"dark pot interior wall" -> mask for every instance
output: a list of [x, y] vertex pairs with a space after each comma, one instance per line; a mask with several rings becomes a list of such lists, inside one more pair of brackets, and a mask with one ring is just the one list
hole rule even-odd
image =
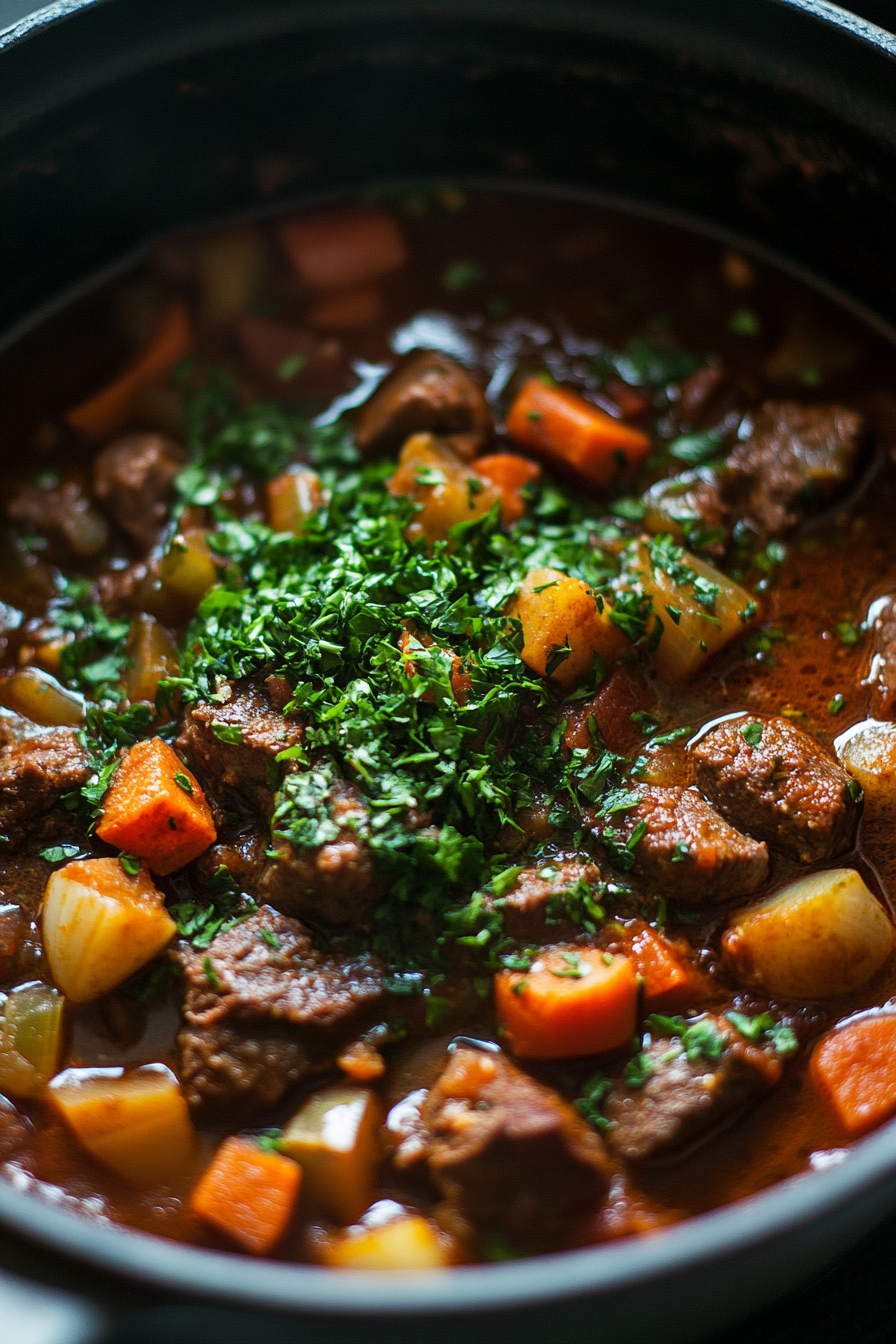
[[[106, 1], [4, 52], [6, 125], [0, 169], [4, 216], [0, 278], [0, 332], [151, 235], [183, 223], [378, 179], [418, 174], [481, 175], [513, 182], [548, 181], [660, 203], [744, 233], [805, 263], [893, 319], [896, 303], [896, 109], [887, 105], [896, 64], [859, 41], [840, 37], [780, 0], [756, 0], [731, 10], [711, 0], [595, 0], [591, 3], [409, 0], [277, 4], [272, 0]], [[785, 71], [773, 51], [793, 53]]]

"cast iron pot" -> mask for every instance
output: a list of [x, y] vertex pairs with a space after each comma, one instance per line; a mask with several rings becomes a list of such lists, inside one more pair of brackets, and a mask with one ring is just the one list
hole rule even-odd
[[[49, 311], [138, 254], [148, 240], [168, 230], [318, 199], [374, 181], [439, 177], [588, 194], [731, 236], [811, 277], [891, 334], [896, 307], [896, 40], [821, 0], [505, 0], [60, 0], [0, 38], [2, 233], [0, 328], [12, 342]], [[189, 1316], [189, 1338], [342, 1341], [350, 1338], [456, 1340], [460, 1332], [491, 1341], [566, 1341], [585, 1332], [606, 1341], [688, 1340], [732, 1322], [820, 1269], [896, 1206], [896, 1123], [857, 1144], [843, 1165], [787, 1181], [766, 1193], [644, 1239], [533, 1260], [423, 1275], [339, 1275], [314, 1267], [258, 1263], [88, 1222], [0, 1180], [0, 1220], [17, 1235], [54, 1253], [53, 1265], [75, 1265], [201, 1303], [280, 1313], [268, 1320], [201, 1310]]]

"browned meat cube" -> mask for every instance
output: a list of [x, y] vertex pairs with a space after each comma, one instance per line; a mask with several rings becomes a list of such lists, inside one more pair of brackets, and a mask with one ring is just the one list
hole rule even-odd
[[50, 808], [65, 794], [82, 786], [90, 775], [87, 753], [80, 744], [75, 730], [67, 728], [36, 730], [33, 736], [9, 742], [0, 749], [0, 834], [6, 836], [8, 845], [13, 846], [21, 842], [33, 821]]
[[149, 550], [156, 542], [165, 523], [173, 492], [174, 479], [187, 460], [184, 450], [172, 440], [158, 433], [130, 434], [109, 444], [95, 459], [93, 471], [93, 487], [96, 498], [101, 501], [119, 527], [143, 550]]
[[640, 1086], [613, 1087], [602, 1109], [610, 1125], [606, 1139], [612, 1151], [624, 1160], [635, 1163], [666, 1156], [688, 1146], [769, 1090], [780, 1078], [783, 1066], [772, 1050], [750, 1044], [722, 1017], [707, 1015], [696, 1023], [707, 1035], [707, 1048], [687, 1050], [679, 1037], [660, 1036], [645, 1047], [639, 1071], [644, 1080]]
[[730, 822], [803, 863], [823, 862], [849, 848], [853, 841], [860, 809], [860, 791], [839, 764], [813, 738], [787, 720], [774, 716], [749, 715], [722, 723], [694, 745], [693, 754], [698, 786]]
[[791, 401], [766, 401], [756, 416], [752, 434], [735, 448], [728, 460], [729, 474], [726, 488], [734, 508], [740, 507], [767, 534], [783, 533], [797, 525], [805, 514], [833, 497], [849, 480], [855, 468], [866, 425], [861, 415], [838, 404], [810, 406]]
[[383, 996], [382, 967], [374, 956], [354, 960], [336, 951], [326, 956], [314, 948], [308, 931], [299, 923], [263, 906], [257, 913], [214, 938], [207, 952], [184, 945], [180, 953], [186, 984], [182, 1027], [178, 1039], [182, 1062], [181, 1075], [190, 1105], [221, 1113], [247, 1115], [274, 1103], [301, 1077], [316, 1069], [332, 1066], [343, 1044], [357, 1035], [359, 1020]]
[[536, 945], [546, 942], [569, 941], [582, 931], [582, 918], [588, 919], [587, 902], [600, 903], [600, 870], [595, 864], [576, 861], [546, 861], [524, 868], [519, 874], [512, 888], [492, 903], [501, 911], [504, 934], [525, 944]]
[[593, 1207], [607, 1189], [608, 1171], [603, 1143], [571, 1106], [557, 1094], [513, 1066], [503, 1055], [463, 1046], [456, 1050], [422, 1106], [421, 1117], [429, 1136], [427, 1156], [430, 1173], [446, 1197], [472, 1224], [500, 1229], [520, 1240], [543, 1237], [546, 1231]]
[[739, 833], [692, 788], [677, 787], [641, 786], [636, 790], [640, 801], [632, 809], [613, 814], [598, 827], [613, 862], [625, 871], [630, 870], [654, 892], [676, 903], [695, 906], [719, 900], [750, 895], [765, 883], [768, 871], [768, 853], [766, 845]]
[[294, 768], [292, 762], [278, 763], [275, 758], [280, 752], [301, 743], [302, 727], [295, 720], [287, 719], [272, 706], [268, 697], [255, 687], [236, 691], [224, 704], [199, 703], [190, 707], [184, 717], [183, 727], [175, 745], [196, 772], [207, 793], [219, 801], [231, 790], [256, 803], [263, 816], [270, 817], [282, 773]]
[[469, 373], [448, 355], [436, 350], [417, 350], [409, 353], [377, 389], [362, 408], [355, 429], [356, 442], [364, 451], [396, 449], [413, 433], [429, 430], [434, 433], [470, 435], [469, 456], [493, 434], [492, 418], [482, 390]]

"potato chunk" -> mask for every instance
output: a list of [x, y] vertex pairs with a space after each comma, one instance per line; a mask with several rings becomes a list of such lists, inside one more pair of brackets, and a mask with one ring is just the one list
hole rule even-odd
[[70, 1068], [57, 1075], [49, 1086], [49, 1097], [84, 1148], [134, 1186], [143, 1187], [179, 1180], [189, 1169], [194, 1157], [194, 1136], [185, 1100], [174, 1073], [163, 1064], [155, 1063], [127, 1071], [119, 1067], [90, 1069]]
[[789, 999], [824, 999], [853, 991], [868, 981], [881, 967], [894, 946], [894, 928], [886, 913], [855, 869], [841, 868], [810, 874], [791, 883], [760, 904], [734, 913], [722, 941], [723, 954], [739, 979], [773, 997]]
[[178, 929], [164, 906], [163, 897], [144, 870], [130, 877], [115, 858], [74, 861], [50, 876], [42, 907], [43, 944], [55, 982], [67, 997], [76, 1002], [86, 1002], [108, 992], [144, 966], [166, 946]]
[[652, 598], [654, 611], [662, 622], [663, 632], [653, 656], [657, 672], [664, 680], [675, 683], [691, 681], [711, 657], [744, 631], [757, 612], [757, 605], [748, 592], [711, 565], [674, 545], [669, 536], [656, 538], [651, 544], [638, 543], [634, 558], [634, 569], [644, 591]]
[[885, 807], [896, 805], [896, 723], [878, 721], [871, 718], [853, 727], [836, 740], [834, 745], [843, 767], [861, 786], [867, 802]]
[[593, 670], [595, 653], [607, 664], [614, 663], [629, 646], [626, 636], [611, 622], [608, 605], [601, 612], [593, 594], [584, 582], [554, 569], [545, 567], [530, 571], [507, 610], [507, 616], [521, 620], [524, 639], [521, 655], [525, 664], [538, 675], [547, 676], [564, 689], [572, 687]]
[[398, 469], [390, 482], [390, 492], [394, 495], [408, 495], [422, 508], [408, 526], [407, 535], [411, 540], [423, 535], [430, 543], [446, 539], [450, 530], [455, 524], [472, 521], [487, 514], [495, 504], [501, 502], [501, 491], [496, 485], [478, 474], [472, 465], [463, 461], [447, 442], [427, 432], [420, 432], [408, 438], [401, 450]]
[[[430, 1220], [418, 1215], [404, 1213], [396, 1205], [396, 1216], [380, 1224], [374, 1217], [368, 1226], [362, 1223], [348, 1229], [341, 1236], [327, 1239], [320, 1248], [321, 1259], [329, 1266], [361, 1270], [421, 1270], [445, 1268], [456, 1260], [456, 1250], [448, 1237]], [[374, 1206], [370, 1213], [376, 1214], [380, 1206]]]
[[314, 1094], [305, 1103], [283, 1131], [282, 1150], [302, 1165], [307, 1193], [330, 1214], [347, 1224], [358, 1218], [372, 1201], [374, 1170], [378, 1155], [377, 1134], [381, 1120], [380, 1109], [372, 1092], [367, 1089], [348, 1086], [336, 1086]]

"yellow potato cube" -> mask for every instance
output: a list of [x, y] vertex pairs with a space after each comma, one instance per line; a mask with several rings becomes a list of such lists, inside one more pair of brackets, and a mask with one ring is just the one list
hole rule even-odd
[[525, 664], [538, 675], [547, 676], [564, 689], [571, 688], [592, 671], [595, 653], [607, 664], [614, 663], [629, 646], [628, 638], [611, 622], [607, 605], [601, 613], [593, 593], [584, 582], [554, 569], [545, 567], [530, 571], [519, 591], [508, 607], [507, 616], [521, 620], [524, 640], [521, 656]]
[[72, 1002], [86, 1002], [108, 992], [144, 966], [166, 946], [178, 929], [165, 907], [163, 897], [143, 868], [134, 877], [126, 873], [118, 859], [105, 858], [72, 862], [50, 876], [41, 909], [44, 947], [55, 983]]
[[297, 1161], [303, 1169], [306, 1193], [328, 1213], [342, 1222], [348, 1223], [359, 1217], [372, 1200], [375, 1166], [379, 1155], [377, 1137], [381, 1119], [380, 1108], [374, 1095], [369, 1089], [347, 1086], [335, 1086], [312, 1095], [285, 1128], [281, 1143], [282, 1151]]
[[149, 1064], [129, 1071], [121, 1068], [67, 1069], [51, 1081], [48, 1096], [85, 1149], [137, 1188], [180, 1181], [188, 1172], [194, 1159], [194, 1134], [189, 1118], [187, 1104], [175, 1074], [163, 1064]]
[[823, 999], [848, 993], [865, 984], [880, 968], [893, 949], [896, 933], [889, 917], [855, 869], [843, 868], [809, 874], [791, 883], [760, 904], [732, 913], [729, 929], [722, 938], [723, 954], [741, 981], [773, 997], [789, 999]]
[[392, 495], [409, 495], [421, 508], [406, 530], [410, 539], [423, 536], [431, 543], [446, 538], [451, 527], [460, 522], [472, 521], [488, 513], [501, 499], [500, 490], [490, 481], [478, 475], [473, 464], [465, 463], [448, 443], [430, 433], [417, 433], [408, 438], [400, 452], [398, 468], [389, 486]]
[[706, 661], [744, 631], [756, 615], [757, 605], [748, 592], [708, 563], [672, 545], [667, 536], [650, 545], [638, 543], [634, 557], [634, 569], [644, 591], [652, 598], [654, 611], [663, 623], [663, 632], [653, 656], [657, 672], [664, 680], [681, 683], [691, 680], [702, 668]]
[[328, 1240], [321, 1253], [325, 1263], [334, 1267], [361, 1270], [377, 1270], [408, 1271], [446, 1268], [455, 1261], [454, 1249], [449, 1239], [429, 1220], [421, 1216], [405, 1214], [376, 1227], [360, 1225], [349, 1229], [340, 1237]]

